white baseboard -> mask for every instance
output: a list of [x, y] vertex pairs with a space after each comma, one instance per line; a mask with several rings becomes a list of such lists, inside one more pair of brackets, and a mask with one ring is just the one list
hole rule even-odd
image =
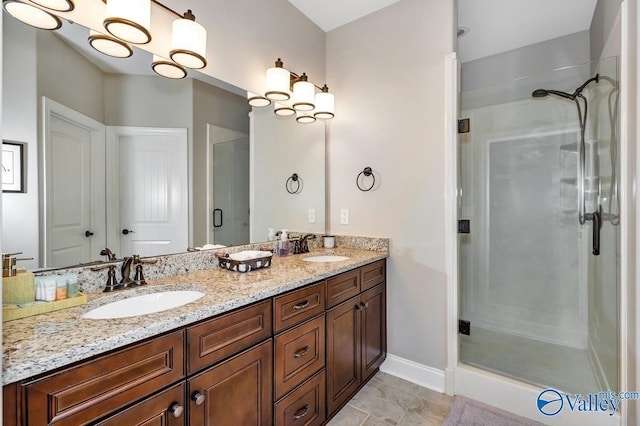
[[380, 370], [385, 373], [395, 376], [432, 390], [443, 393], [445, 392], [445, 372], [441, 370], [411, 361], [391, 354], [387, 354], [387, 358], [381, 366]]

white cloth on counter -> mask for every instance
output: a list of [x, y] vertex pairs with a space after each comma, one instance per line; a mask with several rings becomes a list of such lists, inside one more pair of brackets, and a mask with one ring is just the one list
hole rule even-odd
[[228, 246], [217, 244], [205, 244], [204, 246], [200, 247], [195, 247], [196, 250], [207, 250], [223, 248], [227, 247]]
[[270, 251], [247, 250], [240, 252], [229, 254], [229, 258], [233, 260], [240, 261], [244, 261], [264, 257], [273, 255]]

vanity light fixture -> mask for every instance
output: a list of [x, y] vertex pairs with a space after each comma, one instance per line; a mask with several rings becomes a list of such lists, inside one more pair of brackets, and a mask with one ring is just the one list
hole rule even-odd
[[321, 88], [321, 91], [315, 95], [315, 106], [314, 117], [321, 119], [330, 119], [334, 117], [334, 103], [335, 105], [334, 95], [327, 90], [329, 90], [326, 84]]
[[56, 16], [44, 10], [19, 0], [3, 0], [3, 10], [16, 19], [26, 24], [40, 29], [51, 30], [56, 30], [62, 26], [61, 20]]
[[296, 112], [291, 105], [291, 103], [289, 102], [283, 101], [285, 102], [277, 102], [275, 103], [274, 112], [276, 115], [283, 116], [290, 116], [296, 114]]
[[263, 96], [257, 95], [251, 92], [247, 92], [247, 98], [249, 105], [258, 107], [262, 107], [267, 106], [271, 104], [271, 100]]
[[[195, 17], [190, 9], [182, 15], [156, 0], [102, 0], [106, 5], [106, 18], [102, 21], [107, 33], [91, 30], [87, 40], [93, 48], [102, 53], [113, 57], [124, 58], [129, 57], [134, 53], [130, 44], [145, 44], [151, 42], [151, 10], [152, 4], [163, 9], [176, 17], [172, 24], [171, 45], [170, 50], [166, 55], [170, 60], [163, 57], [154, 58], [152, 69], [161, 76], [174, 79], [184, 78], [187, 74], [185, 68], [200, 69], [206, 67], [206, 29], [195, 21]], [[28, 2], [21, 0], [2, 0], [3, 8], [8, 14], [26, 24], [40, 29], [55, 30], [62, 26], [62, 22], [58, 16], [44, 8], [57, 12], [69, 12], [75, 8], [74, 0], [32, 0]], [[248, 99], [257, 106], [265, 106], [271, 103], [263, 97], [257, 96], [255, 100]]]
[[187, 73], [186, 69], [182, 66], [168, 59], [155, 55], [153, 55], [152, 69], [156, 73], [161, 76], [172, 79], [181, 79], [186, 77]]
[[[252, 94], [247, 95], [249, 104], [256, 107], [266, 106], [270, 104], [267, 100], [275, 101], [274, 114], [282, 116], [288, 116], [297, 115], [296, 120], [301, 123], [311, 123], [319, 119], [330, 119], [334, 117], [335, 98], [326, 85], [320, 87], [309, 81], [306, 73], [299, 75], [284, 68], [282, 60], [278, 57], [274, 67], [268, 68], [266, 72], [266, 89], [264, 97]], [[320, 92], [316, 94], [316, 87]]]
[[73, 10], [75, 7], [73, 1], [69, 0], [30, 0], [34, 3], [43, 7], [56, 11], [63, 12], [67, 12]]
[[106, 17], [103, 22], [104, 28], [115, 37], [129, 43], [138, 44], [145, 44], [151, 41], [151, 0], [108, 0], [106, 3]]
[[106, 35], [90, 29], [90, 34], [88, 38], [88, 41], [92, 48], [106, 55], [118, 58], [126, 58], [132, 56], [133, 50], [129, 44], [110, 35]]
[[195, 17], [190, 9], [182, 17], [173, 21], [172, 28], [172, 49], [170, 53], [170, 58], [175, 62], [185, 67], [193, 69], [200, 69], [205, 67], [207, 63], [206, 58], [206, 31], [204, 27], [196, 22]]
[[298, 123], [307, 124], [312, 123], [316, 121], [316, 119], [310, 112], [302, 111], [297, 111], [296, 114], [296, 120]]

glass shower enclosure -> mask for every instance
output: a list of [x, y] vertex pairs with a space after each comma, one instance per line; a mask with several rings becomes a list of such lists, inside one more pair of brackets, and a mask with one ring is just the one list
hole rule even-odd
[[[610, 58], [461, 93], [461, 118], [470, 118], [470, 131], [458, 136], [458, 220], [468, 220], [468, 229], [462, 227], [458, 239], [460, 290], [459, 318], [470, 323], [470, 335], [460, 334], [459, 351], [461, 362], [546, 388], [550, 387], [567, 392], [585, 393], [618, 389], [618, 331], [620, 244], [618, 177], [618, 75], [616, 58]], [[576, 107], [575, 90], [591, 79], [581, 92], [589, 107], [580, 100], [580, 115]], [[587, 219], [582, 225], [579, 217], [582, 196]]]

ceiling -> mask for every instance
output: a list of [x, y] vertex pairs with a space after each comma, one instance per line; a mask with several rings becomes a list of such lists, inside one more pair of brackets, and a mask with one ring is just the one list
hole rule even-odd
[[400, 0], [298, 0], [290, 0], [288, 1], [298, 9], [323, 30], [327, 32], [369, 14], [386, 7], [399, 1]]
[[[465, 62], [589, 29], [594, 12], [597, 0], [458, 0], [458, 26], [467, 28], [469, 32], [458, 40], [458, 55]], [[288, 1], [326, 32], [393, 4], [400, 0], [290, 0]]]

